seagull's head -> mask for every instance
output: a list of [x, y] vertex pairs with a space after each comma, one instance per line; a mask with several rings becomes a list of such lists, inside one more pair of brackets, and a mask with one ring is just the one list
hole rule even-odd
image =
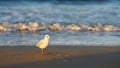
[[49, 35], [45, 35], [45, 39], [49, 39], [51, 37]]

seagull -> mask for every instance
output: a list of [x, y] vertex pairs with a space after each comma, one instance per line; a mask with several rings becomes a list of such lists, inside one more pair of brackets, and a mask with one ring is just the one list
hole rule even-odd
[[36, 47], [38, 47], [42, 49], [42, 55], [46, 55], [47, 53], [46, 49], [48, 46], [50, 36], [49, 35], [45, 35], [44, 39], [40, 40], [36, 45]]

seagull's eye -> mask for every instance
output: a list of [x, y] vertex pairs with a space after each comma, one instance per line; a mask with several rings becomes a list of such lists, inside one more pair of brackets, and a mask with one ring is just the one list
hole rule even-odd
[[47, 36], [46, 36], [47, 38], [49, 37]]
[[49, 38], [48, 34], [47, 36], [46, 34], [46, 38]]

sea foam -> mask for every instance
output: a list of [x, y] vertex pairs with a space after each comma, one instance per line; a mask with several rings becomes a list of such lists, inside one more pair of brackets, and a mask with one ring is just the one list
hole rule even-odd
[[89, 25], [83, 24], [79, 25], [75, 24], [68, 24], [64, 25], [66, 24], [63, 25], [59, 23], [50, 24], [48, 25], [49, 24], [45, 25], [45, 23], [40, 24], [36, 22], [29, 22], [28, 24], [20, 23], [15, 24], [11, 24], [7, 22], [4, 22], [0, 24], [0, 32], [7, 32], [11, 31], [9, 32], [16, 31], [28, 31], [32, 32], [44, 30], [46, 30], [59, 31], [66, 30], [81, 31], [87, 31], [100, 32], [100, 31], [107, 32], [115, 32], [120, 31], [120, 27], [113, 25], [105, 25], [104, 23], [104, 25], [100, 23], [93, 25]]

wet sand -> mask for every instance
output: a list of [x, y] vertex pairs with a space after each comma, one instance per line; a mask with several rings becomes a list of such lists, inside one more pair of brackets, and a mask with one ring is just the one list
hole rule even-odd
[[34, 46], [2, 46], [0, 48], [0, 68], [120, 68], [120, 47], [116, 46], [84, 46], [49, 46], [47, 50], [48, 51], [48, 55], [41, 55], [41, 50], [38, 48]]

